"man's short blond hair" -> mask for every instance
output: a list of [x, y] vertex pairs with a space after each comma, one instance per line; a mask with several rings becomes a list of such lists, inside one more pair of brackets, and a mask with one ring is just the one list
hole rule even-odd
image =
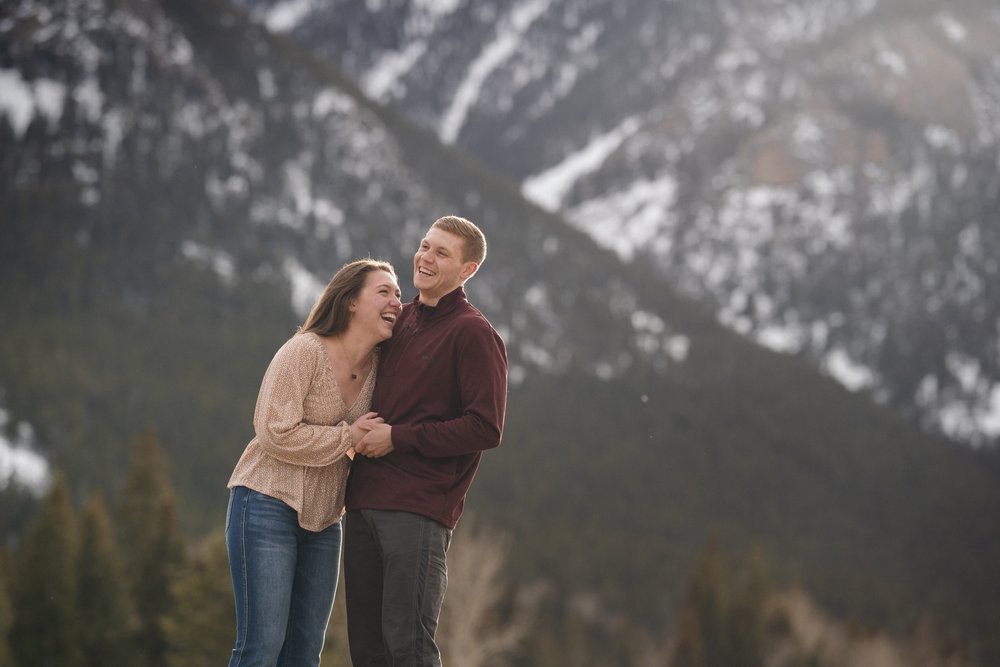
[[452, 215], [448, 215], [437, 219], [431, 226], [459, 237], [463, 240], [464, 250], [463, 262], [474, 262], [478, 265], [482, 265], [487, 252], [487, 246], [484, 234], [475, 224], [464, 218]]

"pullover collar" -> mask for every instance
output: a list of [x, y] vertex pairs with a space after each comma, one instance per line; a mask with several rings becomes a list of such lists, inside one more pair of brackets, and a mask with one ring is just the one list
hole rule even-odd
[[464, 286], [460, 286], [450, 292], [439, 299], [436, 306], [429, 306], [421, 303], [419, 293], [414, 298], [412, 302], [419, 317], [428, 321], [433, 321], [445, 317], [452, 312], [467, 300], [464, 290]]

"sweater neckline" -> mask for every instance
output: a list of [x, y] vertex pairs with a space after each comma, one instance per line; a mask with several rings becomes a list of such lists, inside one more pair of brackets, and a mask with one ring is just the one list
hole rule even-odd
[[421, 317], [430, 320], [440, 319], [453, 311], [463, 303], [467, 301], [463, 286], [460, 285], [455, 289], [440, 298], [436, 306], [430, 306], [421, 302], [419, 292], [414, 298], [412, 302]]
[[341, 403], [349, 414], [353, 412], [362, 397], [368, 389], [369, 384], [373, 382], [376, 376], [380, 349], [377, 345], [372, 351], [370, 368], [356, 398], [351, 405], [347, 404], [342, 389], [336, 379], [335, 374], [330, 364], [329, 356], [319, 334], [313, 331], [308, 331], [318, 352], [324, 373], [335, 386]]

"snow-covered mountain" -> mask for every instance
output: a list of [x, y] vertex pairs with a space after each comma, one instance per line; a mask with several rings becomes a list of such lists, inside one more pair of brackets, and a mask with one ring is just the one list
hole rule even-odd
[[554, 210], [628, 261], [648, 261], [686, 293], [713, 304], [719, 321], [762, 345], [807, 358], [851, 389], [862, 390], [927, 427], [974, 444], [994, 443], [1000, 432], [1000, 35], [1000, 9], [986, 1], [830, 0], [677, 2], [657, 0], [437, 0], [240, 0], [272, 30], [289, 33], [335, 60], [359, 80], [368, 95], [393, 107], [507, 175], [541, 206]]
[[[853, 218], [843, 218], [838, 236], [817, 211], [813, 231], [781, 219], [801, 203], [841, 205], [818, 196], [842, 184], [815, 174], [796, 190], [778, 180], [741, 186], [757, 125], [730, 125], [714, 80], [699, 114], [683, 115], [697, 71], [717, 67], [725, 34], [722, 8], [668, 6], [669, 22], [657, 6], [580, 5], [576, 16], [552, 18], [557, 4], [519, 3], [490, 15], [489, 4], [360, 2], [338, 38], [357, 41], [357, 72], [381, 75], [398, 106], [414, 72], [452, 73], [455, 91], [484, 46], [492, 45], [467, 88], [469, 105], [434, 107], [464, 147], [475, 135], [496, 144], [488, 156], [511, 180], [426, 130], [363, 95], [353, 79], [294, 40], [270, 33], [224, 0], [20, 0], [0, 5], [0, 535], [12, 535], [24, 518], [3, 475], [16, 465], [29, 472], [38, 452], [71, 482], [78, 496], [119, 485], [136, 435], [152, 429], [168, 456], [183, 520], [194, 531], [216, 530], [224, 519], [225, 481], [250, 435], [253, 401], [266, 365], [322, 285], [343, 261], [368, 254], [395, 261], [406, 297], [413, 296], [407, 268], [420, 235], [438, 214], [463, 213], [485, 228], [489, 257], [468, 291], [507, 341], [512, 380], [504, 443], [481, 469], [469, 506], [516, 536], [508, 580], [544, 583], [553, 606], [531, 631], [559, 652], [564, 630], [620, 657], [637, 638], [672, 627], [685, 573], [712, 530], [738, 551], [763, 543], [777, 573], [793, 577], [831, 608], [887, 627], [935, 610], [977, 644], [989, 641], [1000, 615], [996, 523], [1000, 499], [996, 451], [956, 447], [833, 383], [804, 360], [762, 349], [717, 323], [716, 311], [675, 292], [673, 281], [701, 298], [766, 265], [772, 294], [798, 298], [815, 281], [809, 332], [818, 331], [842, 295], [827, 278], [844, 267], [885, 275], [882, 259], [840, 248], [855, 242]], [[506, 138], [473, 128], [503, 125], [479, 108], [502, 68], [533, 47], [576, 53], [550, 110], [537, 103], [537, 125], [517, 118], [521, 100], [511, 101]], [[568, 167], [558, 202], [580, 228], [522, 198], [519, 184], [564, 161], [594, 168]], [[605, 249], [588, 236], [587, 213], [627, 200], [644, 194], [644, 207], [627, 216]], [[642, 79], [641, 39], [678, 57], [672, 86]], [[391, 25], [429, 36], [424, 54], [385, 68], [401, 41], [375, 19], [399, 11]], [[987, 173], [962, 153], [966, 176], [948, 187], [990, 192]], [[533, 29], [546, 24], [577, 26], [580, 39], [538, 41]], [[545, 67], [509, 72], [524, 90], [544, 91]], [[480, 38], [440, 53], [449, 21]], [[765, 292], [747, 282], [747, 306], [725, 321], [761, 312]], [[623, 85], [622, 95], [609, 95], [598, 73], [608, 67]], [[847, 310], [826, 335], [835, 342], [851, 331]], [[902, 208], [898, 225], [924, 224], [922, 209]], [[644, 99], [648, 108], [678, 109], [655, 120], [632, 103]], [[790, 246], [801, 247], [806, 268], [795, 274]], [[777, 263], [764, 263], [768, 224]], [[730, 208], [711, 208], [716, 195], [733, 198]], [[919, 134], [933, 148], [948, 133]], [[990, 227], [984, 225], [977, 243], [986, 252]], [[313, 15], [319, 34], [336, 30]]]
[[[364, 254], [389, 258], [399, 267], [404, 294], [413, 295], [406, 267], [422, 234], [437, 215], [459, 212], [477, 221], [489, 235], [489, 258], [468, 293], [506, 338], [514, 385], [530, 374], [578, 370], [610, 380], [636, 368], [668, 368], [683, 362], [692, 341], [686, 330], [702, 315], [689, 304], [672, 308], [669, 322], [662, 311], [675, 297], [638, 286], [626, 267], [587, 237], [521, 198], [516, 188], [360, 95], [355, 83], [293, 44], [273, 37], [226, 3], [140, 1], [122, 6], [102, 0], [22, 1], [0, 8], [0, 263], [0, 302], [13, 322], [0, 337], [0, 407], [10, 425], [0, 424], [8, 438], [0, 440], [0, 470], [20, 468], [22, 452], [73, 448], [64, 418], [89, 424], [87, 414], [59, 414], [46, 398], [54, 378], [34, 367], [58, 359], [67, 366], [97, 364], [98, 370], [77, 370], [56, 383], [71, 404], [99, 401], [141, 362], [96, 361], [128, 348], [106, 349], [106, 334], [87, 336], [80, 321], [113, 316], [172, 328], [194, 294], [207, 301], [193, 321], [217, 322], [215, 298], [244, 318], [279, 306], [301, 318], [339, 264]], [[34, 332], [42, 312], [79, 334], [46, 346]], [[97, 476], [113, 479], [124, 457], [103, 466], [81, 460], [89, 454], [82, 448], [59, 464], [95, 467]], [[127, 443], [129, 423], [106, 424], [122, 438]], [[172, 345], [156, 354], [161, 358], [183, 357]], [[181, 447], [196, 447], [197, 434], [178, 438]], [[137, 343], [136, 354], [153, 354], [152, 345]], [[134, 399], [145, 405], [153, 395], [141, 390]]]

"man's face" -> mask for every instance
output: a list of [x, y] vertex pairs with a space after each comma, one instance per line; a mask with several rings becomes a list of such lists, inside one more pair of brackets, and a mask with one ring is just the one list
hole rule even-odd
[[439, 299], [459, 286], [476, 271], [477, 263], [464, 260], [464, 242], [460, 237], [433, 226], [426, 234], [414, 256], [414, 265], [413, 282], [421, 297], [421, 301], [430, 305], [435, 305]]

